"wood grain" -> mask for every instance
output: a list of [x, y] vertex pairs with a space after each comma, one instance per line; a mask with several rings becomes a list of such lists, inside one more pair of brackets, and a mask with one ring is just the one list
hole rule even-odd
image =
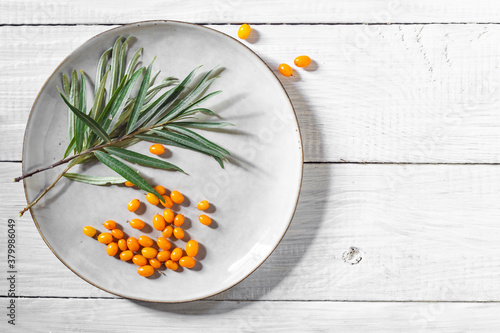
[[[326, 161], [440, 163], [500, 163], [499, 99], [500, 93], [500, 47], [495, 47], [500, 39], [500, 25], [331, 26], [298, 26], [257, 26], [258, 37], [254, 35], [253, 43], [243, 42], [253, 49], [274, 69], [282, 62], [292, 63], [295, 56], [307, 52], [315, 61], [309, 70], [296, 70], [293, 78], [280, 77], [296, 109], [303, 136], [305, 160], [309, 162]], [[81, 43], [110, 26], [65, 26], [15, 27], [0, 27], [0, 42], [3, 47], [0, 64], [3, 74], [0, 78], [0, 160], [21, 160], [23, 133], [31, 105], [42, 84], [61, 60]], [[236, 26], [212, 26], [232, 36], [236, 35]]]
[[[16, 322], [16, 330], [28, 332], [37, 331], [66, 332], [108, 332], [118, 329], [129, 332], [156, 330], [160, 327], [176, 332], [308, 332], [312, 331], [331, 332], [423, 332], [428, 330], [443, 332], [492, 332], [500, 330], [500, 320], [497, 315], [500, 308], [498, 303], [463, 304], [457, 303], [370, 303], [358, 302], [353, 303], [337, 302], [226, 302], [202, 301], [179, 304], [152, 304], [123, 300], [95, 299], [16, 299], [18, 318]], [[13, 329], [6, 322], [2, 321], [0, 327]]]
[[254, 0], [228, 0], [213, 2], [198, 0], [185, 2], [157, 0], [132, 1], [126, 0], [109, 0], [105, 2], [96, 0], [82, 1], [49, 0], [41, 2], [34, 0], [3, 0], [0, 5], [0, 24], [81, 24], [124, 23], [143, 20], [161, 19], [182, 20], [205, 23], [252, 22], [275, 23], [362, 23], [467, 22], [498, 22], [500, 11], [500, 5], [497, 1], [485, 0], [468, 1], [464, 0], [443, 0], [439, 1], [427, 0], [416, 1], [406, 0], [334, 0], [319, 0], [311, 2], [300, 0], [280, 0], [276, 1]]
[[[246, 280], [215, 298], [219, 300], [319, 300], [332, 301], [500, 301], [500, 286], [492, 277], [500, 275], [500, 245], [498, 241], [500, 205], [497, 194], [500, 189], [500, 174], [497, 166], [445, 165], [416, 165], [307, 164], [305, 168], [303, 187], [295, 218], [282, 242], [268, 260]], [[0, 185], [3, 189], [0, 200], [0, 221], [12, 218], [17, 221], [19, 296], [114, 297], [89, 285], [77, 277], [60, 263], [44, 244], [29, 216], [17, 220], [16, 215], [23, 205], [22, 185], [9, 182], [19, 171], [20, 163], [0, 163]], [[6, 223], [0, 223], [0, 244], [6, 244]], [[0, 278], [0, 295], [6, 295], [7, 281]], [[0, 255], [5, 257], [6, 247], [1, 246]], [[82, 226], [89, 222], [82, 220]]]

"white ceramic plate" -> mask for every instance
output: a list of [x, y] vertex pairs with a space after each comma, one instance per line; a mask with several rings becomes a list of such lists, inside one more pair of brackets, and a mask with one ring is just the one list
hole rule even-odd
[[[184, 77], [194, 68], [202, 64], [205, 71], [219, 64], [224, 68], [220, 78], [211, 86], [210, 91], [222, 89], [223, 93], [208, 101], [205, 105], [236, 126], [231, 132], [204, 131], [204, 135], [232, 152], [236, 162], [227, 164], [222, 170], [213, 158], [194, 152], [172, 147], [167, 160], [183, 168], [190, 175], [135, 166], [151, 183], [182, 191], [190, 204], [178, 208], [190, 220], [185, 223], [187, 236], [202, 244], [195, 269], [176, 272], [167, 269], [151, 278], [143, 278], [136, 273], [137, 266], [106, 255], [105, 246], [82, 234], [82, 226], [92, 225], [103, 232], [102, 222], [110, 218], [122, 225], [126, 234], [137, 237], [143, 233], [155, 239], [161, 233], [149, 227], [145, 232], [130, 228], [127, 221], [138, 217], [150, 224], [152, 217], [163, 210], [146, 204], [147, 210], [140, 216], [127, 211], [126, 204], [135, 197], [146, 203], [143, 190], [115, 186], [103, 187], [62, 180], [30, 211], [35, 223], [46, 243], [63, 263], [84, 280], [110, 293], [133, 299], [161, 302], [178, 302], [199, 299], [224, 291], [244, 279], [270, 255], [285, 233], [294, 213], [300, 190], [303, 158], [300, 134], [293, 108], [285, 91], [274, 74], [257, 55], [237, 40], [211, 29], [187, 23], [167, 21], [155, 21], [132, 24], [107, 31], [89, 40], [63, 61], [43, 86], [32, 108], [25, 135], [23, 155], [23, 172], [50, 164], [62, 157], [68, 142], [67, 127], [67, 110], [55, 86], [61, 86], [61, 74], [83, 69], [92, 79], [95, 75], [96, 61], [102, 52], [113, 44], [118, 36], [136, 36], [129, 50], [129, 57], [139, 46], [144, 48], [143, 63], [147, 64], [156, 56], [155, 68], [162, 71], [161, 76]], [[62, 171], [58, 168], [25, 179], [25, 190], [28, 202], [32, 200]], [[215, 220], [211, 228], [198, 223], [196, 203], [205, 198], [215, 206], [215, 211], [209, 214]], [[116, 175], [99, 163], [70, 171], [96, 175]], [[141, 142], [132, 149], [147, 153], [149, 143]], [[186, 241], [174, 241], [177, 246], [184, 247]]]

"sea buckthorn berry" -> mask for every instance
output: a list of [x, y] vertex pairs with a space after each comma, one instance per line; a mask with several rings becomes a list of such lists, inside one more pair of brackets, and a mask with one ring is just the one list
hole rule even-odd
[[128, 181], [127, 180], [124, 184], [128, 187], [133, 187], [134, 185], [132, 182]]
[[85, 235], [89, 237], [94, 237], [97, 231], [96, 230], [96, 229], [90, 226], [84, 226], [82, 230]]
[[130, 251], [136, 252], [139, 250], [140, 246], [140, 245], [137, 239], [133, 237], [129, 237], [127, 240], [127, 246]]
[[111, 229], [111, 233], [117, 240], [118, 238], [118, 240], [123, 238], [124, 234], [122, 233], [124, 232], [119, 229], [113, 229], [112, 231]]
[[293, 74], [293, 70], [292, 69], [288, 64], [284, 63], [283, 63], [279, 65], [279, 71], [283, 76], [288, 77], [292, 75]]
[[144, 228], [145, 226], [145, 222], [139, 219], [132, 219], [130, 222], [130, 226], [135, 229], [139, 229], [139, 230]]
[[171, 253], [171, 252], [167, 250], [162, 250], [164, 251], [159, 251], [156, 258], [161, 262], [164, 262], [170, 259]]
[[99, 242], [107, 245], [113, 241], [113, 237], [111, 233], [107, 232], [105, 232], [100, 234], [99, 233], [98, 240]]
[[187, 256], [183, 256], [179, 261], [180, 266], [188, 268], [192, 268], [194, 267], [196, 262], [195, 261], [192, 257]]
[[165, 262], [165, 266], [169, 269], [176, 270], [178, 269], [178, 266], [177, 262], [176, 262], [172, 260], [168, 260]]
[[167, 208], [171, 208], [173, 205], [174, 204], [172, 200], [169, 196], [166, 195], [162, 195], [162, 197], [164, 200], [164, 202], [160, 201], [161, 205]]
[[175, 238], [179, 239], [183, 239], [184, 237], [184, 233], [183, 229], [182, 229], [178, 227], [175, 227], [173, 233]]
[[112, 220], [108, 220], [104, 222], [103, 225], [106, 229], [111, 230], [116, 228], [116, 222]]
[[139, 266], [143, 266], [148, 264], [148, 259], [147, 259], [143, 256], [139, 254], [135, 254], [132, 259], [133, 263]]
[[149, 265], [156, 269], [159, 269], [160, 268], [162, 263], [158, 260], [153, 258], [149, 260]]
[[177, 214], [175, 217], [174, 221], [174, 225], [176, 226], [180, 226], [184, 223], [185, 219], [184, 215], [180, 214]]
[[238, 32], [238, 37], [241, 39], [247, 39], [249, 36], [251, 32], [251, 27], [247, 24], [242, 24], [239, 29]]
[[127, 208], [130, 212], [134, 212], [138, 209], [140, 205], [140, 201], [137, 199], [132, 199], [127, 206]]
[[166, 225], [164, 217], [162, 215], [156, 214], [153, 218], [153, 228], [159, 231], [163, 231], [165, 229]]
[[154, 274], [154, 269], [152, 266], [148, 265], [145, 265], [138, 268], [138, 274], [144, 277], [148, 277]]
[[174, 261], [178, 261], [183, 255], [183, 250], [180, 248], [175, 248], [171, 253], [170, 259]]
[[199, 246], [198, 242], [194, 240], [191, 240], [187, 242], [186, 247], [186, 254], [190, 257], [195, 257], [198, 252]]
[[165, 250], [169, 250], [171, 248], [171, 244], [167, 239], [163, 237], [159, 237], [157, 240], [157, 245], [160, 249]]
[[181, 204], [184, 200], [184, 197], [180, 192], [176, 191], [172, 191], [170, 195], [171, 198], [173, 202], [177, 204]]
[[128, 249], [127, 245], [127, 241], [124, 239], [119, 239], [117, 244], [118, 244], [119, 249], [122, 251], [124, 251]]
[[155, 194], [151, 193], [147, 193], [146, 198], [149, 203], [156, 206], [157, 205], [158, 205], [160, 201], [158, 197]]
[[149, 247], [144, 247], [141, 251], [141, 253], [144, 257], [148, 259], [152, 259], [156, 257], [158, 252], [155, 248]]
[[163, 195], [167, 192], [166, 191], [165, 187], [161, 186], [162, 185], [158, 185], [154, 187], [155, 191], [159, 193], [157, 194]]
[[154, 243], [154, 241], [149, 237], [145, 235], [141, 235], [138, 240], [139, 244], [144, 247], [151, 247]]
[[203, 214], [199, 216], [199, 219], [200, 223], [201, 223], [207, 226], [211, 224], [211, 218], [206, 215]]
[[127, 261], [133, 258], [134, 255], [132, 251], [128, 250], [127, 250], [120, 253], [120, 259], [123, 261]]
[[172, 223], [174, 220], [175, 215], [173, 211], [172, 210], [167, 208], [168, 209], [165, 209], [163, 213], [163, 217], [165, 221], [165, 222]]
[[310, 65], [311, 61], [310, 57], [309, 57], [305, 55], [301, 55], [301, 56], [296, 57], [294, 61], [295, 66], [300, 67], [306, 67]]
[[118, 250], [118, 244], [116, 242], [112, 242], [107, 245], [106, 251], [109, 256], [115, 256], [117, 254]]
[[200, 210], [205, 210], [209, 208], [209, 204], [207, 200], [202, 200], [202, 201], [198, 203], [197, 208]]
[[168, 226], [163, 230], [162, 235], [162, 237], [166, 239], [172, 236], [173, 232], [173, 227], [169, 226]]
[[165, 151], [165, 149], [163, 145], [159, 144], [154, 144], [150, 146], [149, 150], [152, 154], [159, 155], [163, 154]]

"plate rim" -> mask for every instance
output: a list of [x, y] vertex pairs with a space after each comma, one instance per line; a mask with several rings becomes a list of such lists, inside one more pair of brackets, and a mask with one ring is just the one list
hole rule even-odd
[[[227, 287], [209, 295], [177, 301], [158, 301], [127, 296], [119, 293], [110, 291], [83, 277], [69, 266], [65, 261], [61, 259], [48, 242], [41, 231], [38, 223], [31, 208], [29, 208], [29, 212], [38, 232], [47, 246], [57, 259], [67, 267], [72, 272], [81, 279], [93, 286], [108, 293], [127, 299], [138, 301], [153, 303], [167, 303], [171, 304], [191, 302], [215, 296], [232, 288], [246, 279], [258, 269], [274, 252], [283, 239], [290, 226], [296, 211], [302, 187], [304, 168], [304, 155], [301, 132], [296, 112], [289, 95], [282, 83], [278, 78], [276, 74], [262, 58], [254, 51], [246, 45], [232, 36], [207, 26], [190, 22], [175, 20], [143, 20], [117, 26], [99, 33], [86, 40], [64, 58], [46, 79], [37, 94], [30, 111], [26, 124], [29, 124], [36, 104], [43, 90], [47, 85], [50, 78], [53, 77], [63, 64], [86, 44], [92, 40], [112, 31], [126, 27], [130, 27], [135, 25], [140, 26], [141, 24], [170, 23], [193, 26], [211, 31], [220, 34], [237, 42], [244, 47], [250, 52], [273, 74], [274, 78], [284, 92], [293, 113], [297, 129], [298, 140], [300, 153], [300, 171], [299, 184], [296, 199], [289, 220], [283, 233], [280, 238], [269, 253], [251, 271], [236, 282]], [[23, 136], [22, 157], [22, 173], [25, 174], [25, 166], [26, 140], [28, 132], [27, 125]], [[27, 191], [26, 179], [23, 179], [23, 187], [26, 201], [29, 206], [29, 201]]]

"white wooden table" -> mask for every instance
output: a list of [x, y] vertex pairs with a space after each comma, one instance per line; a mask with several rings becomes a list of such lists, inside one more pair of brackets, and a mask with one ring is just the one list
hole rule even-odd
[[[92, 0], [82, 1], [46, 0], [1, 0], [0, 5], [0, 309], [0, 332], [56, 332], [161, 331], [342, 331], [397, 332], [433, 329], [444, 332], [500, 330], [500, 1], [481, 0], [409, 0], [233, 1]], [[182, 304], [150, 304], [121, 299], [91, 286], [72, 273], [49, 250], [38, 233], [29, 214], [17, 219], [17, 213], [25, 204], [22, 185], [11, 180], [20, 173], [23, 134], [32, 103], [44, 81], [65, 56], [90, 37], [117, 25], [148, 19], [172, 19], [203, 24], [235, 37], [240, 23], [247, 22], [258, 32], [258, 41], [246, 44], [258, 53], [272, 68], [301, 54], [309, 54], [316, 64], [316, 71], [299, 71], [295, 78], [279, 77], [290, 95], [298, 116], [304, 141], [305, 173], [300, 201], [292, 225], [273, 255], [251, 276], [228, 291], [205, 300]], [[7, 246], [9, 218], [15, 220], [16, 244], [16, 265], [15, 298], [9, 297]], [[11, 299], [15, 299], [15, 327], [7, 323]]]

